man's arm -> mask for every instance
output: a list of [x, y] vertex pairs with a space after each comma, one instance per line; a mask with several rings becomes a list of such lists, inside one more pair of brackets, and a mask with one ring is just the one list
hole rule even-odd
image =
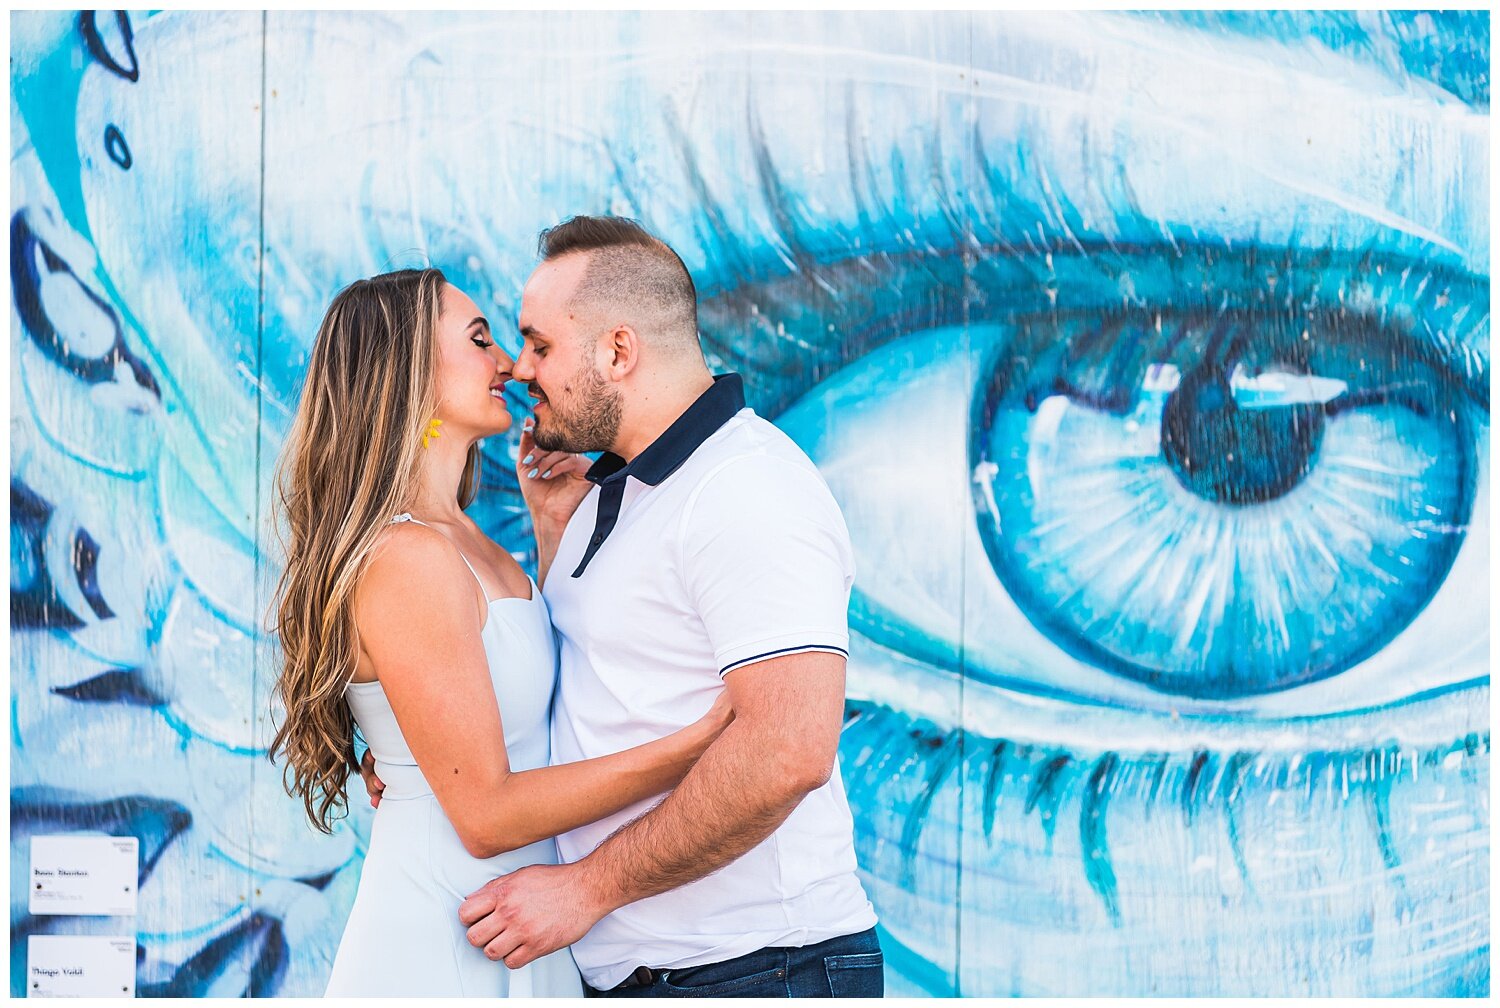
[[578, 865], [586, 885], [594, 890], [607, 911], [697, 881], [740, 857], [769, 836], [810, 792], [827, 782], [833, 770], [843, 717], [845, 658], [832, 653], [810, 652], [771, 659], [736, 670], [724, 677], [737, 717], [678, 787], [658, 806], [617, 832]]
[[464, 901], [459, 918], [469, 926], [469, 941], [514, 969], [579, 939], [600, 918], [626, 904], [697, 881], [740, 857], [773, 833], [807, 794], [826, 782], [833, 770], [843, 717], [845, 658], [828, 652], [808, 652], [770, 659], [732, 671], [725, 676], [736, 719], [708, 749], [674, 792], [657, 806], [617, 832], [586, 858], [571, 865], [529, 867], [493, 881]]

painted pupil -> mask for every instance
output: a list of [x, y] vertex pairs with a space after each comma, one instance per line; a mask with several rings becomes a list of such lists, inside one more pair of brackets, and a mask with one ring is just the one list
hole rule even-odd
[[1177, 389], [1168, 396], [1161, 422], [1161, 444], [1164, 460], [1182, 485], [1208, 502], [1243, 505], [1259, 504], [1283, 496], [1300, 483], [1312, 467], [1324, 430], [1324, 410], [1318, 406], [1301, 405], [1262, 410], [1242, 409], [1236, 402], [1228, 374], [1222, 366], [1202, 367], [1186, 374]]

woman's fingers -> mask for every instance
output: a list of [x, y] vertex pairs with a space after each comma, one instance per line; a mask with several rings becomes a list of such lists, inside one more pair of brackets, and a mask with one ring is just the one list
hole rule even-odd
[[550, 479], [567, 474], [584, 474], [593, 463], [585, 456], [563, 451], [544, 451], [538, 448], [533, 437], [534, 423], [529, 418], [524, 422], [518, 445], [517, 464], [518, 476], [525, 479]]
[[554, 476], [572, 473], [584, 476], [594, 463], [586, 456], [582, 455], [572, 455], [551, 467]]
[[367, 790], [372, 806], [378, 808], [385, 785], [375, 773], [375, 760], [371, 751], [367, 749], [360, 765], [360, 772]]
[[517, 467], [523, 470], [532, 464], [536, 452], [536, 448], [532, 432], [531, 420], [527, 420], [523, 427], [518, 446]]
[[[532, 452], [523, 456], [524, 474], [527, 478], [538, 479], [548, 479], [571, 472], [585, 472], [590, 464], [586, 457], [564, 452]], [[526, 457], [532, 458], [530, 463], [524, 463]]]

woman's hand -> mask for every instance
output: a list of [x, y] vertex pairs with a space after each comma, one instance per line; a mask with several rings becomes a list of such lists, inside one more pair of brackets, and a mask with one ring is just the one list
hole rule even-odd
[[584, 477], [591, 464], [587, 457], [565, 452], [544, 452], [537, 447], [532, 435], [533, 421], [528, 418], [523, 426], [517, 460], [518, 482], [539, 538], [545, 535], [560, 538], [562, 530], [593, 485]]
[[372, 806], [378, 809], [385, 786], [375, 772], [375, 759], [372, 752], [367, 749], [360, 764], [360, 773], [365, 785]]

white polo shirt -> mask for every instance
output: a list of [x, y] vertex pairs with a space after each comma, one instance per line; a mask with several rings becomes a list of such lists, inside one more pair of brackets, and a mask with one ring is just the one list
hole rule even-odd
[[[726, 374], [631, 465], [607, 453], [589, 473], [597, 483], [568, 525], [543, 590], [558, 636], [560, 669], [552, 722], [552, 761], [557, 764], [606, 755], [662, 737], [703, 716], [723, 689], [722, 675], [771, 657], [805, 651], [848, 652], [847, 608], [854, 567], [848, 532], [832, 495], [811, 461], [787, 436], [745, 406], [740, 378]], [[866, 930], [876, 924], [873, 909], [856, 876], [851, 817], [837, 765], [827, 784], [809, 793], [773, 835], [735, 861], [697, 882], [631, 904], [603, 918], [572, 949], [590, 986], [611, 989], [639, 966], [670, 968], [718, 962], [769, 946], [800, 946]], [[624, 825], [661, 801], [659, 796], [557, 838], [563, 861], [578, 861]]]

